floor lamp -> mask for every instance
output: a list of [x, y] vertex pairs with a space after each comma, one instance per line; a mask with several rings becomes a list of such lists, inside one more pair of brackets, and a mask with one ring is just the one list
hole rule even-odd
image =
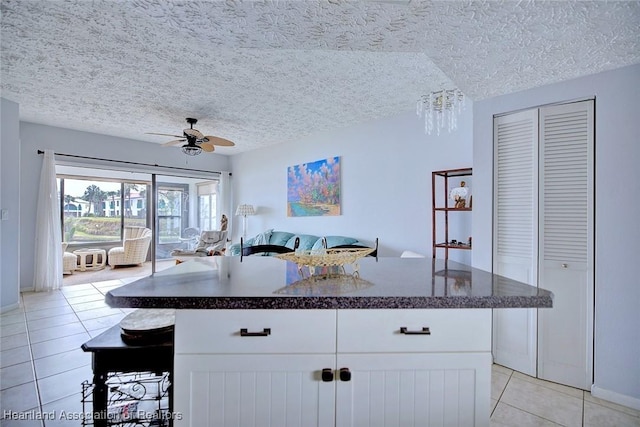
[[254, 215], [255, 215], [255, 211], [253, 206], [248, 204], [240, 204], [242, 205], [238, 205], [236, 212], [236, 216], [243, 216], [243, 238], [246, 239], [247, 229], [247, 216]]

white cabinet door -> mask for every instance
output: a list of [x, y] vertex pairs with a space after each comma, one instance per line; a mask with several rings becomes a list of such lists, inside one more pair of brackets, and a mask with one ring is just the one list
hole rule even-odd
[[[357, 426], [369, 427], [382, 426], [386, 427], [423, 426], [489, 426], [491, 374], [491, 353], [461, 353], [367, 354], [337, 354], [337, 394], [336, 427]], [[347, 368], [352, 376], [349, 381], [340, 380], [340, 368]]]
[[335, 421], [335, 381], [325, 382], [321, 379], [322, 368], [335, 368], [335, 354], [317, 355], [236, 355], [175, 355], [175, 368], [174, 400], [176, 409], [181, 411], [183, 418], [175, 421], [175, 426], [206, 427], [294, 427], [311, 426], [324, 427], [333, 426]]

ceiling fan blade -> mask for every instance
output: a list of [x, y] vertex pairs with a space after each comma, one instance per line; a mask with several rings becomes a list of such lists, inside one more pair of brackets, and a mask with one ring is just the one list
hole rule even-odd
[[199, 145], [202, 149], [203, 151], [208, 152], [213, 152], [215, 149], [215, 147], [209, 143], [204, 143], [203, 141], [203, 143]]
[[183, 135], [163, 134], [165, 133], [150, 133], [148, 132], [144, 134], [147, 134], [152, 135], [169, 136], [179, 138], [183, 137]]
[[201, 139], [204, 140], [201, 142], [214, 145], [221, 146], [230, 147], [235, 145], [236, 144], [231, 141], [220, 137], [212, 136], [205, 136]]
[[183, 129], [185, 135], [196, 137], [194, 138], [198, 139], [202, 139], [204, 136], [201, 132], [195, 129]]
[[175, 146], [184, 144], [187, 141], [184, 139], [178, 139], [180, 140], [175, 140], [162, 144], [162, 146]]

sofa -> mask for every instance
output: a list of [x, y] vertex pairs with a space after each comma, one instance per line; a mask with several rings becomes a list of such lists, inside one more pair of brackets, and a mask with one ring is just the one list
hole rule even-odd
[[[358, 245], [367, 247], [371, 245], [360, 242], [356, 238], [341, 236], [320, 236], [304, 234], [299, 234], [283, 231], [266, 230], [266, 231], [243, 241], [244, 246], [251, 246], [261, 244], [268, 244], [272, 245], [285, 246], [293, 250], [296, 238], [300, 239], [298, 250], [316, 250], [323, 249], [323, 238], [326, 238], [327, 246], [329, 248], [341, 245]], [[240, 256], [240, 244], [237, 243], [230, 246], [227, 255], [232, 256]]]

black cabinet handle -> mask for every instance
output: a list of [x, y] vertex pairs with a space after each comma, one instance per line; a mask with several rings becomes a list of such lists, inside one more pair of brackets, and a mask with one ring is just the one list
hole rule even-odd
[[321, 377], [323, 382], [332, 382], [334, 379], [334, 374], [332, 369], [328, 368], [323, 368], [325, 369], [322, 369]]
[[343, 381], [347, 382], [351, 380], [351, 373], [349, 369], [350, 368], [341, 368], [339, 371], [339, 377], [341, 381]]
[[270, 335], [272, 329], [268, 328], [263, 328], [263, 332], [248, 332], [248, 329], [244, 328], [243, 328], [241, 329], [240, 330], [240, 335], [244, 337], [251, 337], [266, 336]]
[[423, 327], [422, 330], [418, 331], [411, 331], [406, 328], [408, 327], [402, 327], [400, 328], [400, 332], [401, 334], [410, 335], [430, 335], [430, 331], [429, 327]]

